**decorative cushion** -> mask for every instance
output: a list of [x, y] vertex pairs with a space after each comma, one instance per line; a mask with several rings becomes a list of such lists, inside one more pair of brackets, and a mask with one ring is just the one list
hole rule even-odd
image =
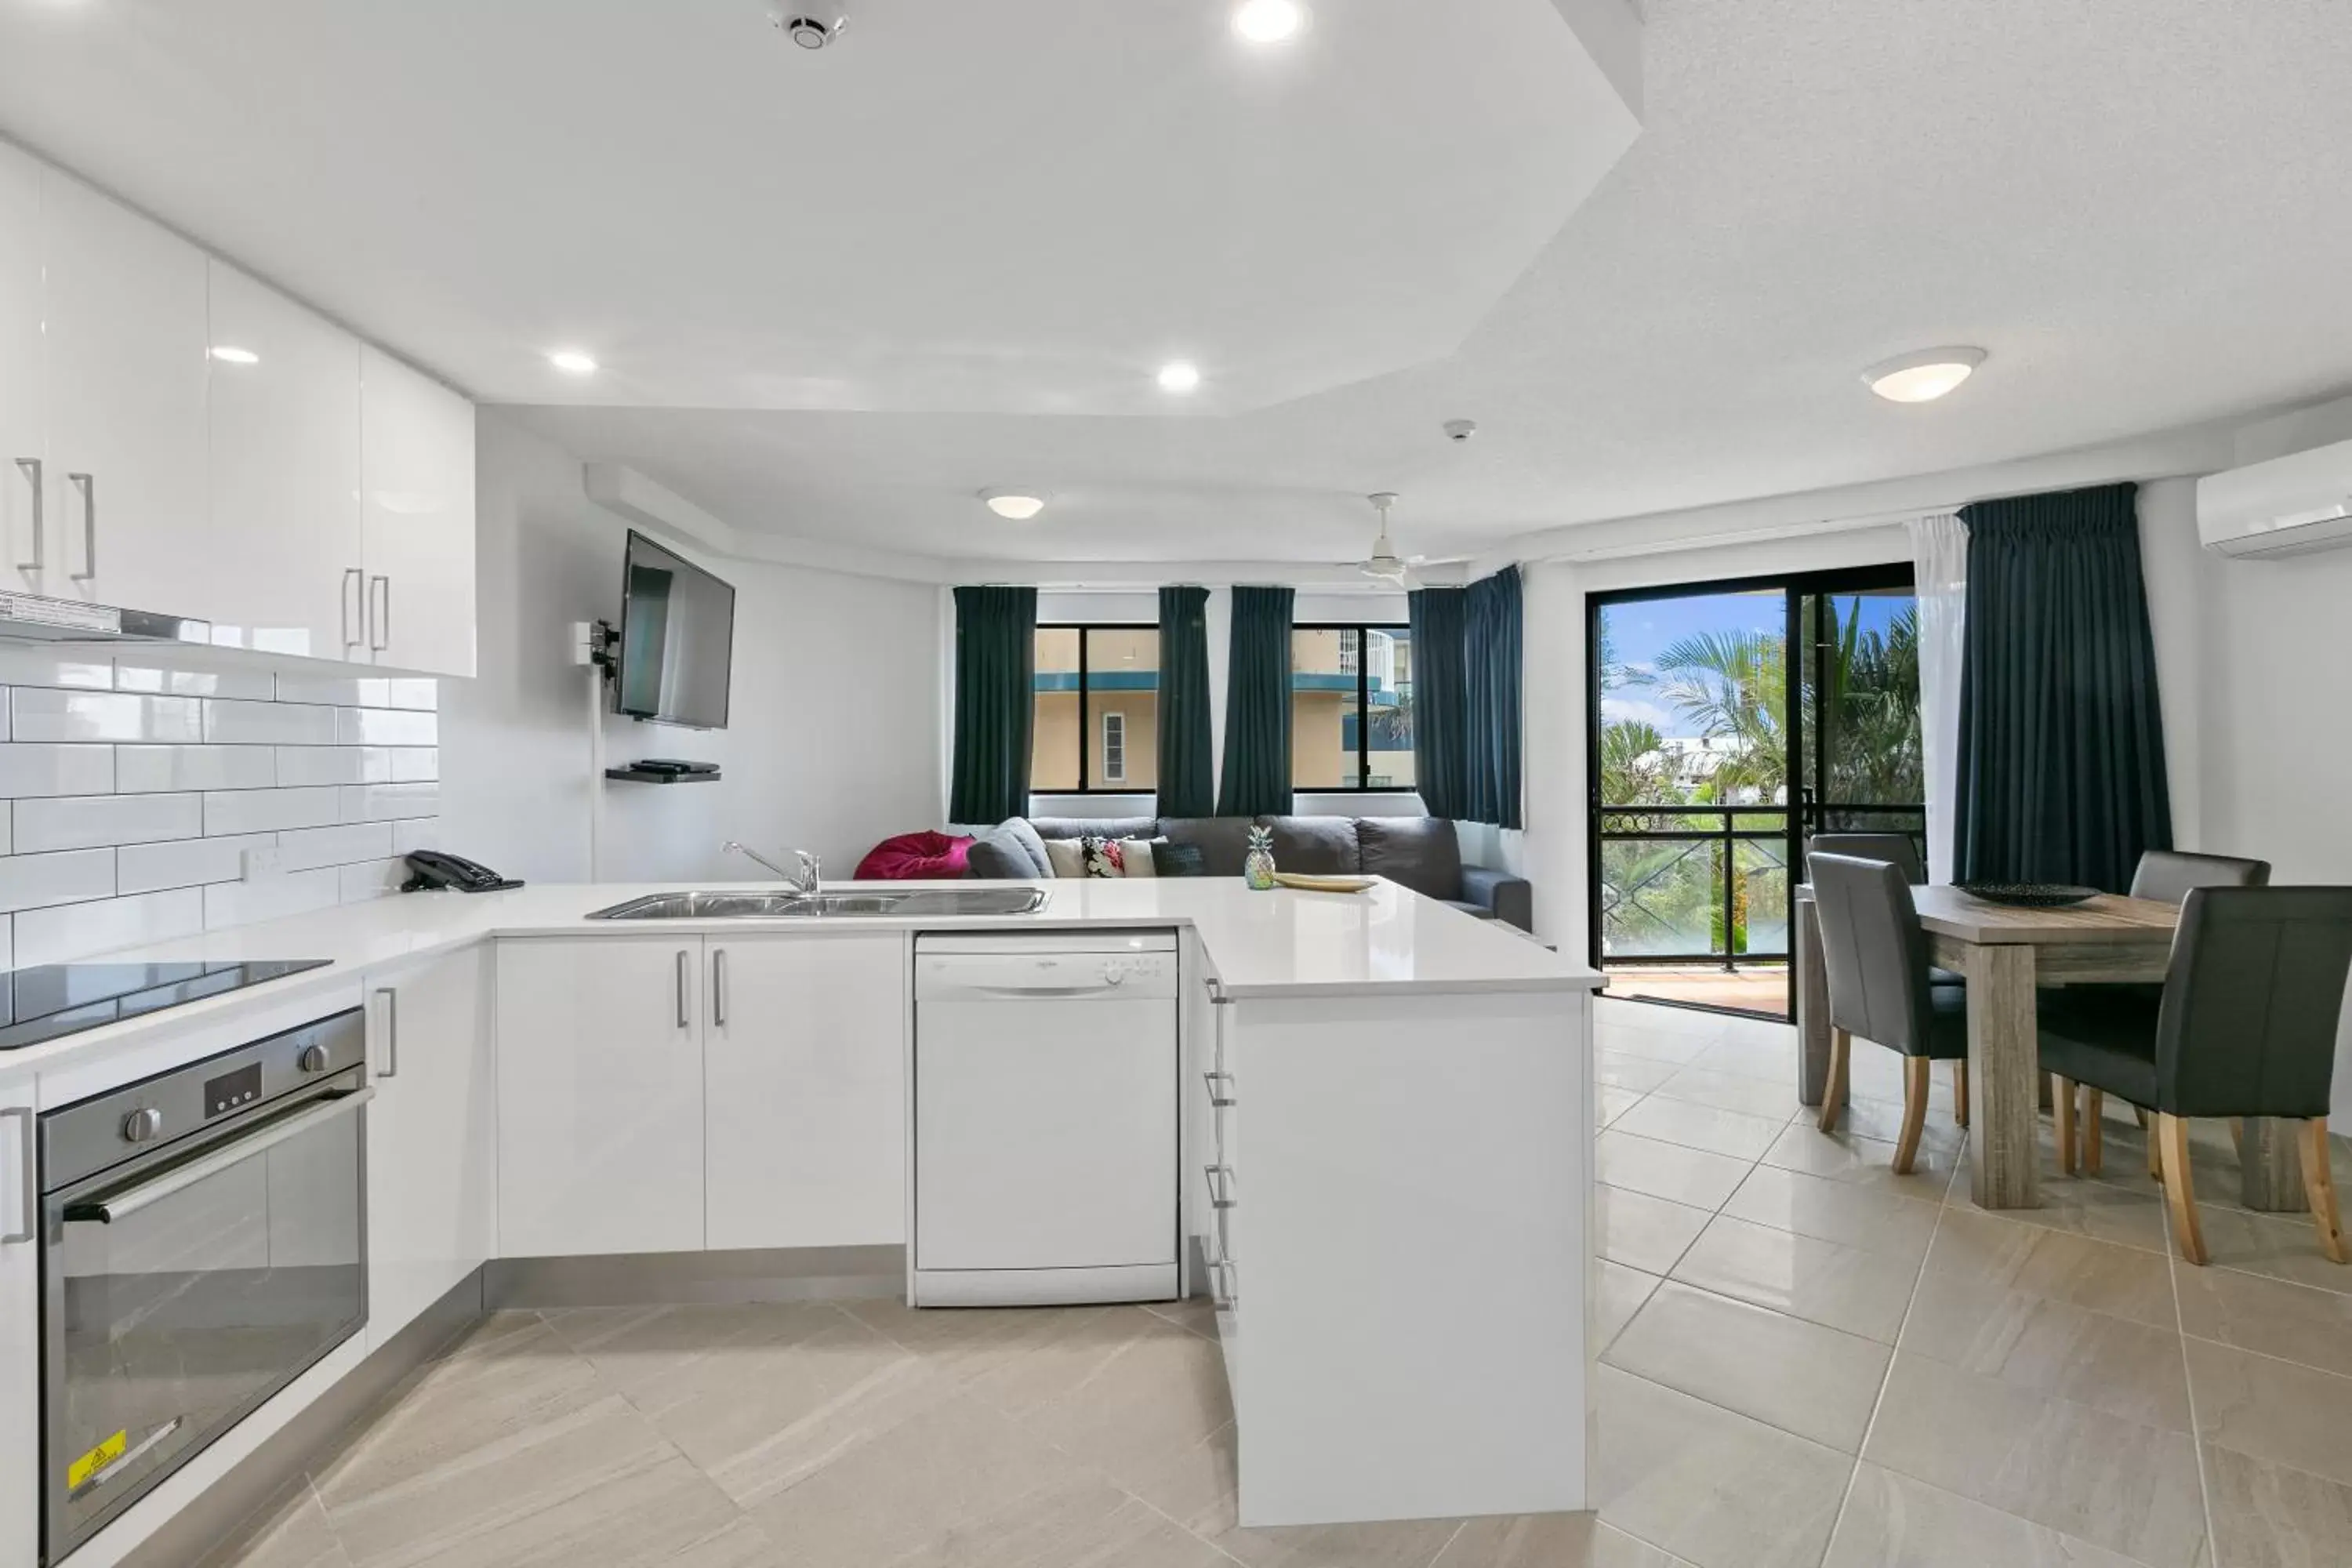
[[1090, 835], [1080, 839], [1084, 875], [1089, 878], [1103, 879], [1120, 879], [1125, 873], [1124, 858], [1120, 841]]
[[1075, 839], [1096, 837], [1117, 839], [1154, 837], [1157, 831], [1156, 818], [1143, 817], [1105, 819], [1038, 817], [1027, 819], [1043, 839], [1066, 838]]
[[1160, 841], [1141, 837], [1130, 837], [1118, 841], [1124, 876], [1130, 878], [1150, 878], [1156, 875], [1155, 844]]
[[1175, 842], [1163, 838], [1151, 841], [1150, 858], [1157, 877], [1202, 877], [1208, 875], [1202, 848], [1197, 844]]
[[1348, 817], [1328, 816], [1276, 816], [1263, 819], [1272, 833], [1274, 856], [1277, 870], [1315, 875], [1357, 875], [1362, 868], [1356, 821]]
[[886, 839], [868, 853], [855, 870], [855, 880], [962, 879], [967, 873], [968, 855], [974, 839], [930, 831], [918, 831]]
[[1028, 857], [1032, 868], [1028, 875], [1040, 878], [1053, 876], [1055, 872], [1042, 837], [1029, 822], [1016, 816], [999, 825], [997, 832], [1010, 836]]
[[1076, 879], [1087, 876], [1083, 840], [1074, 837], [1046, 839], [1043, 841], [1048, 858], [1051, 875], [1057, 879]]
[[1160, 833], [1174, 844], [1197, 846], [1202, 852], [1205, 875], [1219, 877], [1240, 877], [1247, 853], [1249, 830], [1254, 824], [1250, 817], [1234, 816], [1162, 819], [1159, 825]]
[[967, 873], [972, 878], [995, 880], [1030, 880], [1043, 876], [1017, 838], [1001, 829], [990, 829], [971, 843], [966, 853]]
[[1446, 901], [1460, 900], [1464, 893], [1463, 868], [1454, 822], [1439, 817], [1367, 817], [1355, 823], [1361, 849], [1361, 872], [1382, 876], [1425, 897]]

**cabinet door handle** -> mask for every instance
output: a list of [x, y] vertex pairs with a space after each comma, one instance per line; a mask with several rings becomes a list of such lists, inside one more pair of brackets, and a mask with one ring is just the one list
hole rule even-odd
[[676, 960], [676, 980], [677, 1027], [683, 1031], [690, 1026], [688, 990], [691, 981], [691, 963], [688, 950], [678, 950]]
[[45, 501], [44, 466], [41, 458], [16, 458], [16, 464], [27, 479], [31, 488], [32, 552], [30, 561], [18, 561], [17, 567], [21, 572], [38, 573], [44, 569], [44, 507]]
[[726, 950], [721, 948], [715, 951], [712, 958], [713, 978], [713, 1008], [712, 1022], [715, 1026], [722, 1028], [727, 1026], [727, 993], [728, 976]]
[[382, 1000], [384, 1026], [384, 1047], [383, 1064], [377, 1075], [380, 1079], [390, 1079], [397, 1077], [399, 1068], [399, 1048], [396, 988], [384, 987], [377, 990], [374, 994]]
[[86, 571], [69, 574], [72, 581], [85, 583], [94, 580], [97, 574], [96, 536], [97, 531], [97, 512], [94, 489], [94, 475], [85, 472], [69, 472], [67, 477], [81, 494], [84, 510], [84, 534]]
[[347, 656], [361, 645], [362, 638], [354, 635], [352, 629], [355, 607], [364, 616], [365, 583], [363, 569], [356, 566], [345, 569], [339, 595], [342, 642]]
[[36, 1241], [38, 1226], [37, 1198], [37, 1179], [35, 1112], [30, 1108], [11, 1107], [0, 1111], [0, 1118], [17, 1120], [19, 1145], [19, 1229], [0, 1236], [0, 1245], [18, 1245]]
[[[391, 579], [386, 574], [377, 574], [372, 580], [369, 586], [369, 646], [372, 652], [388, 651], [391, 628]], [[380, 620], [373, 608], [378, 588], [382, 590], [382, 613]]]

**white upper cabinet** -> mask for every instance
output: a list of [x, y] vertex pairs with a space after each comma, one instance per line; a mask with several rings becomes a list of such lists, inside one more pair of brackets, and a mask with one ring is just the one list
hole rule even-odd
[[778, 936], [716, 935], [708, 940], [705, 1072], [708, 1083], [708, 1246], [713, 1249], [898, 1244], [905, 1240], [907, 939], [901, 932], [811, 932]]
[[475, 674], [475, 417], [471, 403], [378, 350], [363, 348], [362, 355], [362, 468], [363, 484], [364, 650], [354, 657], [397, 668], [467, 677]]
[[356, 338], [223, 262], [209, 263], [210, 310], [209, 468], [211, 527], [236, 570], [208, 577], [204, 605], [192, 611], [212, 621], [215, 643], [331, 659], [363, 659], [361, 510], [361, 347]]
[[47, 426], [47, 526], [40, 591], [55, 596], [211, 619], [208, 601], [232, 576], [259, 569], [230, 533], [215, 533], [207, 516], [207, 262], [202, 251], [59, 172], [45, 169], [41, 179]]
[[38, 592], [39, 574], [26, 567], [36, 548], [36, 519], [46, 468], [46, 424], [42, 405], [42, 289], [39, 167], [32, 160], [0, 142], [0, 590]]

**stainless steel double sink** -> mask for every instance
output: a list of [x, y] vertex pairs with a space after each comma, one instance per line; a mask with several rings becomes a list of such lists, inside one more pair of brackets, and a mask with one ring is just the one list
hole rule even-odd
[[1033, 886], [912, 889], [904, 891], [793, 892], [678, 891], [652, 894], [591, 912], [586, 919], [609, 921], [872, 918], [919, 918], [1019, 915], [1034, 912], [1045, 903], [1046, 891]]

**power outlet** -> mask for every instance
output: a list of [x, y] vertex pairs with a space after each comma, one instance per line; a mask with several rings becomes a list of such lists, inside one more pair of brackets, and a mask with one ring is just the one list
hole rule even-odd
[[249, 882], [280, 874], [283, 868], [282, 850], [275, 846], [246, 848], [242, 853], [241, 879]]

